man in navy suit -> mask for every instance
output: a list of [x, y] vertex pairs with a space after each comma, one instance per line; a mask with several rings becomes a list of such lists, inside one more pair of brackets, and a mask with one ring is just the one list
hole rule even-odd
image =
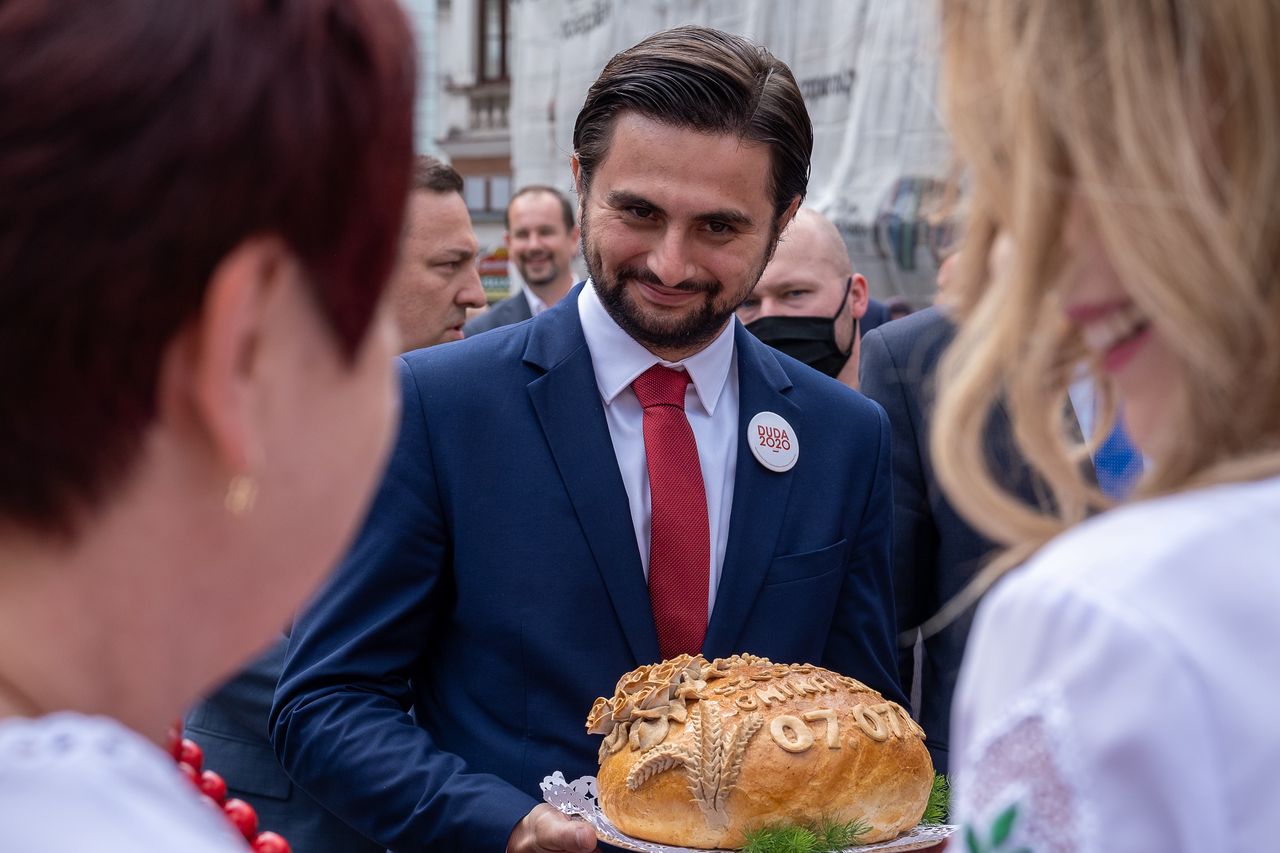
[[889, 427], [882, 409], [836, 381], [762, 345], [733, 319], [805, 194], [813, 129], [788, 67], [745, 39], [696, 26], [659, 33], [613, 58], [592, 87], [575, 124], [573, 166], [589, 281], [532, 321], [402, 358], [403, 420], [397, 448], [364, 530], [348, 558], [294, 628], [272, 716], [275, 751], [294, 779], [347, 822], [397, 851], [591, 851], [597, 846], [590, 828], [540, 803], [538, 783], [557, 769], [571, 779], [596, 772], [598, 740], [584, 732], [588, 710], [627, 670], [685, 651], [715, 657], [750, 651], [783, 662], [814, 662], [853, 676], [898, 701], [890, 559], [891, 515]]
[[[942, 309], [933, 306], [875, 329], [863, 338], [861, 356], [861, 391], [885, 407], [893, 431], [892, 458], [894, 489], [894, 583], [900, 632], [900, 679], [907, 693], [919, 689], [920, 702], [916, 712], [937, 772], [947, 772], [951, 700], [973, 613], [971, 606], [921, 641], [920, 684], [914, 681], [916, 639], [921, 626], [964, 589], [996, 547], [961, 518], [943, 493], [935, 477], [929, 443], [937, 364], [954, 336], [955, 328]], [[1029, 470], [1015, 446], [1003, 407], [989, 417], [985, 438], [989, 464], [1004, 486], [1031, 505], [1038, 499]]]

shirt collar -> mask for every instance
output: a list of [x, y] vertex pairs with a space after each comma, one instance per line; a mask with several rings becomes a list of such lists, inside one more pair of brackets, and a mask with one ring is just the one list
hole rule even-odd
[[700, 351], [678, 362], [668, 362], [659, 358], [627, 334], [616, 322], [600, 302], [592, 281], [588, 279], [578, 298], [578, 308], [585, 338], [591, 354], [598, 389], [606, 405], [610, 405], [641, 374], [655, 364], [684, 369], [688, 372], [699, 401], [708, 414], [713, 414], [725, 387], [734, 355], [733, 331], [736, 320], [732, 319], [715, 339]]
[[532, 288], [526, 285], [523, 290], [532, 316], [536, 316], [543, 312], [549, 306], [542, 300], [533, 292]]

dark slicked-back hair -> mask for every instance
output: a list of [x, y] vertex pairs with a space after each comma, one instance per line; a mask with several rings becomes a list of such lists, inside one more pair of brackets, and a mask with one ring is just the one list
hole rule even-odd
[[461, 175], [451, 166], [429, 155], [420, 155], [415, 158], [413, 174], [413, 189], [432, 192], [440, 194], [454, 193], [463, 194], [464, 181]]
[[627, 111], [677, 127], [715, 134], [734, 134], [746, 140], [770, 146], [772, 169], [769, 184], [777, 216], [782, 214], [797, 196], [803, 201], [807, 188], [813, 142], [812, 125], [801, 94], [790, 69], [767, 50], [742, 37], [700, 26], [684, 26], [663, 31], [612, 57], [590, 89], [575, 124], [573, 142], [579, 165], [583, 193], [589, 191], [591, 176], [606, 156], [616, 118]]
[[249, 237], [275, 234], [295, 253], [342, 352], [352, 358], [364, 337], [393, 261], [411, 176], [415, 55], [407, 23], [393, 0], [5, 0], [0, 3], [0, 408], [0, 524], [73, 535], [80, 516], [123, 485], [155, 410], [159, 366], [166, 345], [200, 313], [208, 281], [221, 259]]
[[553, 196], [560, 203], [564, 223], [567, 231], [572, 231], [575, 225], [575, 216], [573, 205], [565, 194], [552, 186], [536, 184], [522, 187], [511, 197], [504, 211], [504, 227], [508, 230], [510, 229], [509, 214], [511, 204], [523, 196], [536, 193], [545, 193]]

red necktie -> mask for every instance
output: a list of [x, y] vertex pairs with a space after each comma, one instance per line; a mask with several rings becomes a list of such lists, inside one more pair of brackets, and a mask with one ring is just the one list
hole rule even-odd
[[707, 624], [707, 614], [710, 552], [707, 504], [696, 441], [684, 411], [685, 391], [691, 379], [687, 373], [655, 365], [633, 381], [632, 387], [643, 408], [643, 430], [651, 496], [651, 532], [648, 582], [652, 609], [662, 657], [668, 659], [683, 653], [696, 654], [700, 651]]

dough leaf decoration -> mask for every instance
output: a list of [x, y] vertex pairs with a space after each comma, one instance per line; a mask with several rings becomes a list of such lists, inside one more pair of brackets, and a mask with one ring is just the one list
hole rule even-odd
[[687, 767], [693, 756], [685, 747], [673, 744], [663, 744], [648, 750], [631, 769], [627, 776], [626, 783], [629, 790], [634, 792], [654, 777], [668, 770]]

